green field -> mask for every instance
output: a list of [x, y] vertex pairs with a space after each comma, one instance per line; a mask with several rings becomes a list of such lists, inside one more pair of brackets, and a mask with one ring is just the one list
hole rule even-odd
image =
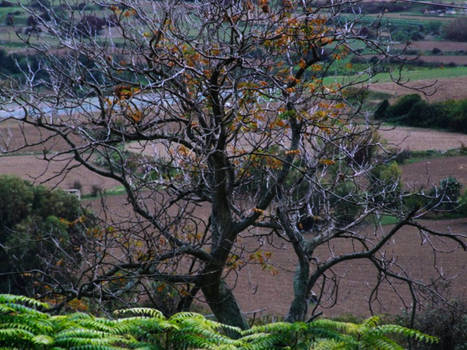
[[[446, 68], [424, 68], [413, 70], [403, 69], [401, 72], [401, 77], [402, 81], [427, 80], [434, 80], [442, 78], [453, 78], [463, 76], [467, 76], [467, 67], [450, 67]], [[327, 84], [335, 83], [366, 82], [368, 81], [373, 83], [380, 82], [390, 82], [399, 77], [399, 71], [392, 76], [388, 73], [379, 73], [370, 78], [367, 74], [348, 76], [332, 76], [324, 78], [324, 83]]]

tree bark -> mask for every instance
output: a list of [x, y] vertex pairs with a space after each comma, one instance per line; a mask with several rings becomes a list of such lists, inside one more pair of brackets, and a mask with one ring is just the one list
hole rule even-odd
[[308, 310], [309, 296], [308, 286], [309, 264], [299, 264], [295, 275], [293, 284], [294, 288], [294, 298], [289, 309], [286, 319], [287, 322], [305, 321], [307, 314]]
[[247, 329], [250, 327], [242, 314], [235, 298], [233, 294], [224, 281], [221, 280], [217, 283], [207, 281], [208, 285], [203, 286], [202, 289], [203, 293], [210, 308], [218, 321], [222, 323], [238, 327], [242, 329]]

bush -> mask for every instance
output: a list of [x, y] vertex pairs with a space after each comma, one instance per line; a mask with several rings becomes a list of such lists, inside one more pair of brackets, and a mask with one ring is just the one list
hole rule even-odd
[[95, 197], [103, 193], [103, 190], [101, 186], [94, 184], [91, 187], [91, 196]]
[[358, 188], [352, 181], [346, 181], [338, 184], [335, 189], [332, 197], [330, 202], [336, 212], [334, 217], [338, 225], [345, 225], [351, 222], [359, 215], [361, 211], [361, 207], [356, 204], [361, 197], [361, 193], [359, 193]]
[[442, 112], [440, 107], [438, 107], [439, 105], [434, 104], [430, 104], [425, 101], [420, 99], [420, 100], [414, 103], [407, 114], [405, 115], [404, 120], [405, 124], [412, 126], [431, 127], [438, 127], [439, 121], [438, 117]]
[[387, 99], [384, 99], [378, 106], [375, 112], [374, 113], [374, 118], [377, 120], [381, 120], [386, 119], [386, 112], [388, 108], [390, 105]]
[[[449, 305], [439, 302], [433, 302], [430, 306], [425, 308], [422, 312], [416, 314], [415, 322], [413, 326], [422, 331], [438, 337], [440, 341], [435, 344], [417, 344], [411, 348], [417, 350], [467, 350], [467, 303], [459, 301], [454, 301]], [[400, 324], [409, 326], [409, 316], [403, 315]]]
[[93, 36], [99, 34], [100, 32], [107, 23], [107, 20], [96, 16], [90, 15], [86, 15], [88, 16], [84, 16], [78, 24], [76, 28], [81, 35], [84, 36]]
[[[44, 285], [37, 284], [39, 279], [42, 283], [45, 277], [41, 274], [37, 275], [29, 272], [32, 270], [41, 271], [50, 276], [60, 280], [69, 280], [70, 276], [58, 262], [65, 256], [75, 257], [75, 263], [80, 261], [74, 247], [79, 245], [86, 231], [85, 225], [92, 225], [96, 221], [91, 214], [82, 209], [76, 197], [59, 190], [51, 191], [42, 186], [34, 186], [28, 182], [13, 176], [0, 176], [0, 198], [9, 198], [0, 202], [0, 259], [2, 263], [0, 267], [0, 272], [5, 274], [0, 281], [0, 292], [19, 293], [29, 295], [33, 295], [43, 290]], [[83, 218], [80, 223], [70, 224], [79, 218]], [[60, 242], [60, 248], [53, 242]]]
[[461, 132], [467, 133], [467, 99], [456, 101], [448, 101], [443, 104], [446, 110], [446, 123], [445, 127], [449, 129]]
[[386, 118], [395, 118], [399, 119], [409, 113], [415, 104], [422, 101], [420, 95], [416, 94], [409, 94], [411, 95], [406, 95], [400, 98], [394, 105], [387, 108], [386, 113]]
[[459, 201], [459, 205], [457, 209], [457, 211], [461, 216], [466, 217], [467, 217], [467, 190], [460, 196]]
[[372, 169], [370, 176], [370, 182], [369, 191], [373, 196], [375, 201], [386, 203], [393, 205], [397, 205], [401, 191], [401, 184], [400, 180], [401, 174], [401, 170], [396, 161], [394, 161], [388, 164], [381, 164]]
[[458, 200], [460, 196], [460, 191], [462, 186], [456, 178], [452, 177], [448, 177], [441, 180], [439, 186], [434, 187], [430, 192], [430, 195], [434, 197], [441, 195], [441, 204], [435, 209], [446, 210], [451, 210], [455, 209], [458, 205]]
[[467, 18], [463, 17], [465, 18], [459, 18], [449, 22], [443, 29], [443, 35], [445, 39], [456, 41], [467, 41]]
[[81, 191], [83, 186], [82, 185], [80, 181], [79, 180], [75, 180], [73, 183], [72, 188], [75, 189], [76, 189]]

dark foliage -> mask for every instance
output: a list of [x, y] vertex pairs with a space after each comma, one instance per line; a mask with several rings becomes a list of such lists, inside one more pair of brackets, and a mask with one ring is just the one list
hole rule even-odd
[[77, 29], [80, 34], [84, 36], [91, 36], [99, 34], [103, 27], [109, 22], [105, 19], [101, 18], [92, 15], [88, 15], [83, 17], [77, 26]]
[[14, 5], [13, 3], [9, 1], [4, 0], [0, 2], [0, 7], [13, 7]]
[[444, 37], [445, 38], [449, 40], [460, 41], [467, 41], [467, 18], [459, 18], [450, 22], [445, 26], [443, 31]]
[[[65, 255], [75, 263], [79, 263], [79, 255], [75, 247], [79, 246], [82, 236], [86, 231], [84, 227], [91, 224], [94, 220], [90, 214], [81, 208], [77, 198], [60, 190], [51, 191], [42, 186], [34, 186], [30, 183], [16, 177], [8, 176], [0, 176], [0, 233], [0, 274], [4, 274], [0, 283], [0, 292], [16, 293], [28, 295], [34, 295], [45, 288], [42, 277], [34, 272], [39, 269], [49, 272], [52, 277], [64, 281], [71, 277], [66, 273], [62, 263]], [[58, 241], [64, 249], [58, 249]]]
[[379, 105], [374, 113], [374, 119], [399, 123], [405, 125], [418, 127], [439, 128], [460, 132], [467, 133], [467, 100], [448, 101], [441, 103], [429, 103], [424, 100], [417, 94], [403, 96], [392, 107], [386, 99]]
[[[433, 302], [430, 306], [425, 308], [422, 312], [418, 313], [415, 319], [414, 327], [422, 331], [438, 337], [440, 343], [426, 344], [413, 344], [412, 350], [467, 350], [467, 302], [455, 301], [448, 305], [440, 302]], [[409, 317], [403, 316], [400, 323], [404, 325], [409, 325]]]

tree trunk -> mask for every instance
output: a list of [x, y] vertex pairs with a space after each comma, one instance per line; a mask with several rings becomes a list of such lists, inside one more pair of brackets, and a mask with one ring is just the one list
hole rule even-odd
[[210, 308], [218, 321], [225, 324], [235, 326], [244, 329], [248, 329], [250, 327], [242, 314], [235, 298], [232, 292], [228, 287], [225, 282], [221, 280], [219, 283], [208, 282], [208, 285], [203, 286], [202, 289], [203, 293]]
[[308, 281], [309, 268], [308, 264], [300, 264], [297, 268], [294, 279], [294, 298], [289, 309], [286, 319], [287, 322], [305, 321], [307, 315], [308, 309], [309, 300]]

